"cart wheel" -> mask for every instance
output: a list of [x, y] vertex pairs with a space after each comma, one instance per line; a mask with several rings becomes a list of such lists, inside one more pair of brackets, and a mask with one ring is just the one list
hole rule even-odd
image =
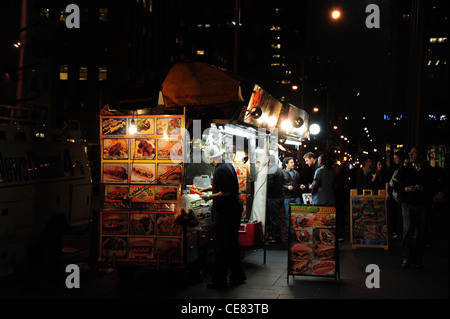
[[120, 285], [120, 289], [123, 290], [129, 289], [133, 287], [134, 281], [135, 270], [129, 267], [124, 267], [118, 266], [117, 268], [117, 272], [119, 280]]

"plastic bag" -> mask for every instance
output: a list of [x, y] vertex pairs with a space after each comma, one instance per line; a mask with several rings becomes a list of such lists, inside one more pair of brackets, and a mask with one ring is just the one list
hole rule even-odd
[[187, 199], [186, 195], [182, 195], [177, 203], [175, 207], [175, 214], [174, 212], [175, 221], [177, 224], [185, 227], [195, 227], [199, 225], [199, 222], [195, 213], [190, 203]]

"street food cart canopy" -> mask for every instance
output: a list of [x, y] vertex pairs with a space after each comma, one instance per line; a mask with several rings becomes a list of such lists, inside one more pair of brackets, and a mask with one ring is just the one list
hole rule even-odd
[[199, 62], [177, 62], [169, 71], [162, 85], [162, 94], [165, 107], [176, 107], [225, 104], [230, 103], [243, 102], [241, 92], [240, 82], [232, 77], [224, 71], [214, 66]]

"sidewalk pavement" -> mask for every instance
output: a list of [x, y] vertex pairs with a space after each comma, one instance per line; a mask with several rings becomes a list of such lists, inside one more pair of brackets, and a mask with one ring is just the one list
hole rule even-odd
[[[185, 280], [185, 276], [169, 271], [144, 271], [136, 272], [130, 285], [123, 285], [116, 271], [107, 272], [100, 271], [98, 263], [94, 260], [80, 261], [87, 268], [80, 273], [80, 288], [69, 289], [64, 285], [68, 274], [63, 271], [56, 274], [30, 270], [12, 275], [0, 277], [0, 299], [115, 299], [192, 300], [243, 299], [265, 300], [320, 299], [449, 299], [449, 233], [448, 212], [439, 212], [434, 224], [432, 245], [426, 251], [423, 267], [419, 269], [401, 269], [400, 240], [391, 240], [388, 251], [381, 248], [360, 248], [352, 249], [351, 244], [348, 240], [340, 244], [339, 250], [340, 258], [340, 278], [337, 282], [332, 278], [304, 276], [287, 277], [287, 242], [268, 246], [266, 252], [266, 262], [264, 265], [264, 249], [246, 249], [243, 262], [247, 278], [245, 283], [222, 290], [207, 289], [206, 285], [211, 280], [208, 272], [202, 280], [194, 282]], [[368, 274], [365, 267], [370, 264], [376, 264], [380, 270], [380, 288], [366, 288], [366, 279]]]

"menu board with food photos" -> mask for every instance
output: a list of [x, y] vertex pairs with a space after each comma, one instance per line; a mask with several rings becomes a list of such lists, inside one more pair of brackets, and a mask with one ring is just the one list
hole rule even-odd
[[388, 237], [385, 192], [384, 190], [379, 190], [378, 194], [374, 195], [372, 190], [363, 190], [360, 195], [356, 189], [352, 189], [350, 192], [351, 234], [352, 248], [361, 247], [371, 247], [388, 249]]
[[118, 211], [102, 210], [101, 214], [100, 243], [100, 260], [115, 259], [119, 261], [143, 261], [152, 262], [170, 261], [176, 263], [181, 263], [183, 255], [182, 244], [182, 228], [174, 222], [174, 214], [170, 213], [141, 211]]
[[336, 279], [339, 274], [339, 262], [336, 235], [335, 233], [336, 225], [336, 208], [332, 206], [319, 206], [295, 204], [291, 204], [290, 209], [289, 243], [288, 262], [288, 280], [290, 275], [303, 275], [333, 277]]
[[[101, 180], [104, 191], [102, 202], [100, 233], [100, 260], [113, 258], [124, 261], [155, 261], [169, 260], [173, 262], [182, 262], [183, 252], [183, 239], [182, 228], [174, 222], [174, 208], [180, 196], [184, 174], [183, 153], [184, 119], [183, 115], [146, 115], [144, 116], [104, 116], [100, 117], [101, 163]], [[130, 129], [132, 124], [136, 129], [134, 133]]]

